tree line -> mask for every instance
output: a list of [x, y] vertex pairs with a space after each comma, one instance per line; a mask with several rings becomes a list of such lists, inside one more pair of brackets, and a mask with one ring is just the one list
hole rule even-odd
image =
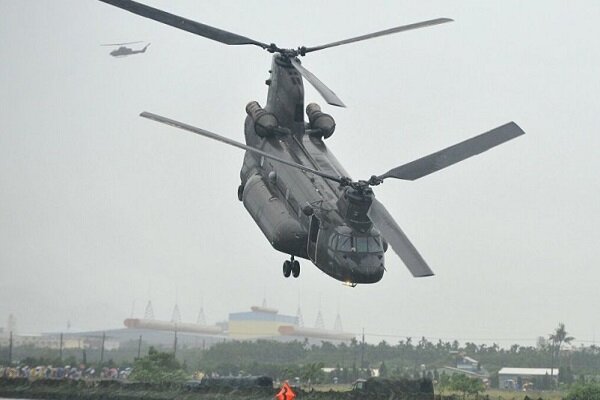
[[[265, 340], [249, 341], [229, 341], [216, 344], [206, 349], [179, 347], [177, 353], [177, 358], [188, 372], [200, 370], [213, 372], [221, 375], [264, 374], [277, 378], [283, 376], [306, 376], [308, 366], [320, 365], [334, 370], [326, 376], [320, 376], [320, 380], [336, 378], [339, 382], [350, 382], [360, 377], [367, 377], [370, 369], [376, 368], [381, 370], [382, 375], [405, 377], [420, 377], [423, 373], [423, 364], [429, 372], [445, 366], [455, 366], [458, 357], [468, 356], [478, 360], [481, 365], [494, 376], [502, 367], [559, 368], [561, 381], [567, 383], [600, 375], [600, 347], [593, 345], [566, 352], [563, 344], [572, 342], [573, 338], [567, 334], [564, 324], [560, 324], [545, 340], [539, 340], [537, 346], [526, 346], [515, 344], [507, 348], [502, 348], [496, 344], [488, 345], [469, 342], [462, 344], [457, 341], [431, 341], [424, 337], [403, 339], [395, 343], [384, 341], [374, 344], [360, 342], [354, 339], [348, 343], [334, 344], [327, 342], [312, 345], [307, 341], [282, 342]], [[29, 365], [50, 365], [86, 363], [97, 363], [100, 358], [99, 350], [65, 350], [62, 361], [58, 359], [56, 350], [35, 348], [31, 346], [13, 348], [14, 359]], [[138, 341], [123, 344], [118, 350], [105, 351], [103, 365], [114, 366], [132, 365], [138, 354]], [[0, 364], [6, 365], [6, 349], [0, 349]], [[149, 347], [145, 342], [142, 348], [142, 355], [147, 355]], [[167, 347], [161, 351], [170, 351]]]

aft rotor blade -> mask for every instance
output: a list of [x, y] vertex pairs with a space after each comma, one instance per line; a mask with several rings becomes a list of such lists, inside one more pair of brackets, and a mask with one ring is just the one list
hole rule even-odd
[[244, 150], [249, 151], [275, 161], [322, 177], [340, 183], [342, 182], [341, 177], [337, 177], [311, 168], [306, 166], [289, 161], [270, 154], [255, 148], [236, 141], [209, 131], [199, 128], [174, 120], [151, 113], [147, 112], [142, 112], [140, 116], [178, 128], [192, 132], [230, 145]]
[[525, 133], [515, 122], [511, 122], [492, 130], [459, 143], [437, 152], [416, 160], [395, 168], [378, 177], [379, 179], [394, 178], [408, 180], [415, 180], [457, 163], [475, 155], [479, 154]]
[[266, 44], [240, 35], [216, 28], [191, 20], [133, 1], [129, 0], [99, 0], [101, 1], [123, 9], [133, 13], [198, 35], [210, 39], [229, 45], [244, 45], [249, 44], [258, 46], [264, 49], [270, 46]]
[[301, 65], [300, 61], [296, 58], [289, 59], [292, 64], [300, 73], [306, 80], [310, 82], [315, 89], [322, 95], [326, 102], [332, 105], [342, 107], [346, 107], [339, 97], [313, 74]]
[[328, 48], [365, 40], [373, 38], [396, 33], [421, 28], [454, 21], [449, 18], [438, 18], [436, 19], [400, 26], [364, 35], [330, 43], [324, 45], [304, 48], [304, 52], [307, 53]]
[[376, 227], [381, 233], [383, 237], [401, 259], [414, 277], [425, 277], [435, 275], [423, 258], [384, 206], [377, 199], [373, 199], [372, 204], [368, 212], [368, 216]]

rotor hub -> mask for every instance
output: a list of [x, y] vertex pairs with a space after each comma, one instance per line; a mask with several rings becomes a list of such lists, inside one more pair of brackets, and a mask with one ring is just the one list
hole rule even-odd
[[368, 180], [363, 180], [353, 181], [348, 177], [341, 177], [339, 183], [341, 187], [350, 187], [360, 193], [367, 194], [372, 193], [371, 186], [376, 186], [383, 183], [383, 179], [373, 174]]
[[289, 48], [280, 48], [274, 43], [272, 43], [265, 48], [269, 53], [277, 53], [286, 58], [294, 58], [300, 56], [305, 56], [307, 52], [307, 47], [303, 46], [300, 46], [295, 49]]

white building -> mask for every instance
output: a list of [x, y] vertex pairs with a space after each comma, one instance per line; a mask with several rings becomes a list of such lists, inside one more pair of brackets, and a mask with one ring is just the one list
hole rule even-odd
[[499, 389], [513, 389], [518, 390], [522, 389], [524, 385], [531, 383], [538, 379], [542, 379], [546, 377], [551, 380], [556, 380], [558, 377], [558, 369], [544, 368], [514, 368], [504, 367], [498, 372], [499, 380]]

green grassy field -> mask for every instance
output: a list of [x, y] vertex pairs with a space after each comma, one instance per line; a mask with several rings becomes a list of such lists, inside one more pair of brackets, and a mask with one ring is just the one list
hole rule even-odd
[[[525, 392], [519, 391], [512, 391], [493, 389], [489, 389], [482, 394], [483, 396], [488, 395], [490, 400], [523, 400], [527, 396], [533, 400], [543, 399], [544, 400], [562, 400], [565, 394], [564, 392], [556, 391], [529, 391]], [[313, 390], [321, 392], [326, 392], [330, 391], [343, 392], [348, 391], [352, 389], [352, 385], [348, 384], [320, 384], [318, 385], [313, 385]], [[444, 391], [443, 395], [449, 395], [453, 392], [448, 391]], [[438, 390], [435, 394], [441, 394]], [[308, 388], [304, 387], [302, 388], [306, 390]]]
[[531, 400], [536, 400], [540, 398], [544, 400], [562, 400], [565, 393], [558, 391], [530, 391], [524, 392], [489, 389], [484, 393], [489, 396], [490, 400], [523, 400], [527, 395]]

